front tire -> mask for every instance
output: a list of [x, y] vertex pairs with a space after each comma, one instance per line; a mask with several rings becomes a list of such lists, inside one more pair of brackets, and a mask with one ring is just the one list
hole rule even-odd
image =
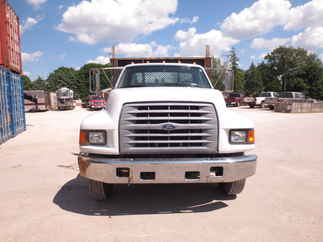
[[226, 195], [236, 195], [242, 192], [245, 186], [246, 179], [242, 179], [234, 182], [224, 183], [221, 184], [222, 189]]
[[112, 195], [113, 191], [113, 184], [109, 184], [93, 180], [89, 180], [88, 186], [89, 194], [91, 197], [97, 201], [103, 201], [105, 200]]

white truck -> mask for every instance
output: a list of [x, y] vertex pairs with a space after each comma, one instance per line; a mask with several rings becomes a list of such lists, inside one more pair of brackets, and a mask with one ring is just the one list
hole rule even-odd
[[104, 200], [112, 193], [114, 184], [201, 183], [220, 183], [225, 193], [233, 195], [240, 193], [244, 187], [246, 179], [255, 174], [257, 156], [244, 153], [255, 148], [254, 126], [253, 122], [227, 109], [222, 93], [213, 88], [204, 69], [200, 65], [183, 64], [155, 63], [157, 64], [132, 64], [124, 67], [114, 88], [109, 95], [106, 108], [99, 112], [94, 113], [83, 119], [80, 126], [80, 152], [78, 156], [79, 171], [81, 176], [88, 178], [90, 194], [97, 200]]
[[58, 110], [68, 110], [73, 109], [75, 108], [73, 98], [74, 98], [74, 94], [73, 90], [70, 89], [66, 87], [62, 87], [56, 91], [57, 99], [57, 104]]
[[257, 106], [261, 106], [259, 107], [264, 108], [266, 107], [266, 101], [265, 103], [266, 98], [274, 98], [278, 97], [278, 93], [276, 92], [263, 92], [257, 97], [245, 97], [243, 101], [251, 108], [253, 108]]

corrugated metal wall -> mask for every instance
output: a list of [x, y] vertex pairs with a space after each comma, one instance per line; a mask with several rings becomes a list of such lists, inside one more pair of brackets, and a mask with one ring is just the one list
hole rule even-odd
[[24, 108], [23, 85], [23, 81], [20, 75], [15, 73], [8, 69], [0, 67], [0, 144], [4, 142], [22, 132], [26, 130], [26, 125]]
[[15, 71], [15, 72], [22, 73], [21, 49], [20, 29], [19, 18], [16, 14], [14, 10], [9, 4], [6, 0], [0, 0], [0, 65]]

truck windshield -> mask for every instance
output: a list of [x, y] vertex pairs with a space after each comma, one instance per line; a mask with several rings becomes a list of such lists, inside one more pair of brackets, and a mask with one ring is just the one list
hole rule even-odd
[[202, 69], [198, 67], [181, 66], [153, 65], [151, 66], [135, 66], [126, 68], [122, 76], [118, 86], [120, 88], [143, 87], [164, 87], [168, 86], [175, 87], [189, 87], [208, 88], [212, 88], [209, 82]]

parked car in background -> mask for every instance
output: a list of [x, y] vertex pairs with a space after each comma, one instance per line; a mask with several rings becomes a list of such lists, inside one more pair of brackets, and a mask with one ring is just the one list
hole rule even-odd
[[226, 104], [228, 107], [233, 106], [237, 107], [241, 105], [243, 102], [244, 95], [239, 93], [224, 93], [224, 96]]
[[278, 93], [276, 92], [262, 92], [259, 96], [255, 97], [245, 97], [243, 101], [245, 103], [251, 108], [258, 106], [262, 108], [264, 108], [266, 106], [265, 101], [266, 98], [274, 98], [278, 97]]
[[91, 110], [99, 110], [104, 108], [106, 103], [103, 97], [97, 96], [90, 96], [88, 103], [88, 108]]

